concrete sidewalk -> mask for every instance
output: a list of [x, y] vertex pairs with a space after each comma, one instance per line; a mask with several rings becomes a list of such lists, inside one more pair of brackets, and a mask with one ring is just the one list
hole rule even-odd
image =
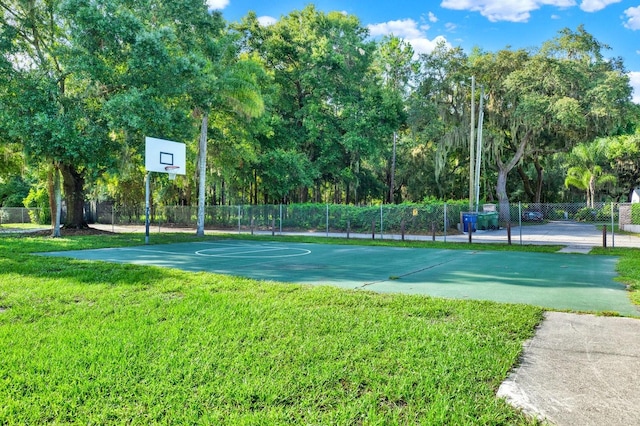
[[533, 339], [526, 343], [520, 364], [500, 387], [498, 396], [506, 398], [511, 404], [530, 414], [559, 426], [607, 425], [612, 426], [640, 425], [640, 319], [604, 317], [553, 312], [548, 312]]

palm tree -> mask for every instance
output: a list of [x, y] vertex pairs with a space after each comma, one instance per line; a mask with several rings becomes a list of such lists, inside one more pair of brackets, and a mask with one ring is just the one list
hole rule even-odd
[[217, 76], [205, 76], [205, 78], [211, 78], [209, 86], [203, 89], [206, 106], [197, 108], [194, 113], [201, 116], [201, 129], [199, 141], [198, 158], [199, 181], [198, 188], [198, 206], [196, 236], [204, 236], [206, 170], [206, 163], [209, 120], [209, 113], [213, 108], [227, 110], [231, 113], [247, 117], [256, 117], [262, 114], [264, 110], [264, 102], [256, 81], [256, 75], [263, 71], [260, 65], [250, 59], [240, 59], [236, 56], [228, 62], [221, 62], [214, 64], [220, 72]]
[[599, 139], [587, 144], [576, 145], [569, 155], [569, 164], [573, 164], [567, 169], [567, 176], [565, 179], [565, 187], [573, 186], [579, 189], [586, 191], [586, 200], [588, 207], [593, 208], [596, 196], [596, 192], [598, 188], [606, 184], [616, 183], [617, 179], [615, 175], [606, 172], [602, 165], [606, 163], [606, 139]]

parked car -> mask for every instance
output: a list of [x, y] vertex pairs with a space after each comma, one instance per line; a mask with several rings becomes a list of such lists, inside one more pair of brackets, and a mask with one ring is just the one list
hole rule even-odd
[[543, 221], [543, 215], [540, 211], [530, 210], [526, 210], [522, 212], [522, 220], [527, 221]]

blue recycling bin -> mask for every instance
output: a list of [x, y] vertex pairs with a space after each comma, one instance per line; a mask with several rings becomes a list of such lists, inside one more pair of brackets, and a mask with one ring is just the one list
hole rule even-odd
[[474, 233], [477, 229], [478, 214], [476, 213], [462, 213], [463, 229], [464, 232], [469, 232], [469, 228], [471, 228]]

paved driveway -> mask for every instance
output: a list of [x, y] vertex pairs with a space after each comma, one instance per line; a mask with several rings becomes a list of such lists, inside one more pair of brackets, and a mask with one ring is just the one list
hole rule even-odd
[[[541, 224], [527, 224], [521, 227], [517, 226], [511, 228], [511, 244], [530, 244], [563, 245], [577, 249], [586, 249], [603, 246], [604, 239], [602, 230], [597, 228], [594, 224], [589, 223], [560, 221]], [[612, 234], [610, 225], [607, 230], [606, 241], [607, 247], [631, 247], [640, 248], [640, 235], [618, 234]], [[498, 230], [478, 230], [472, 234], [472, 242], [485, 242], [508, 243], [508, 230], [503, 228]], [[447, 241], [456, 241], [461, 242], [468, 241], [468, 234], [462, 235], [452, 235], [447, 237]], [[439, 241], [445, 238], [439, 236]]]

